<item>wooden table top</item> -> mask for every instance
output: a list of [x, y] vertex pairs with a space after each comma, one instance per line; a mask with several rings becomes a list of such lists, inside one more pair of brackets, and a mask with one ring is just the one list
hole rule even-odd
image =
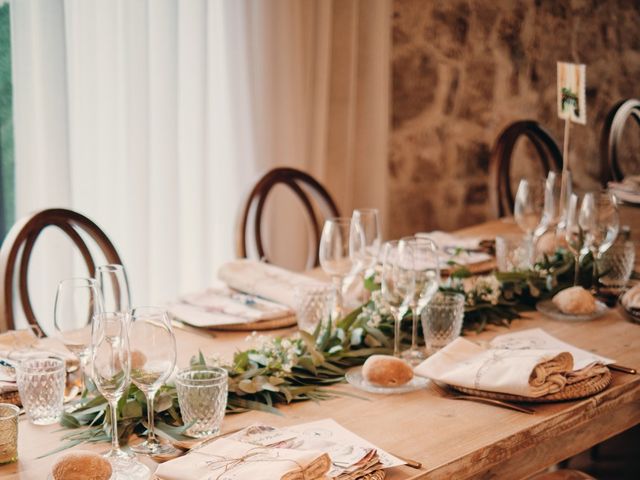
[[[231, 431], [256, 422], [284, 426], [331, 417], [345, 427], [394, 454], [422, 462], [423, 468], [419, 470], [403, 467], [388, 470], [389, 480], [428, 478], [466, 478], [482, 476], [486, 478], [524, 478], [640, 423], [640, 376], [613, 372], [612, 384], [602, 392], [587, 399], [551, 404], [534, 404], [535, 415], [529, 415], [478, 403], [450, 400], [430, 385], [426, 389], [401, 395], [376, 395], [359, 391], [346, 384], [333, 387], [337, 390], [356, 394], [363, 398], [342, 397], [318, 403], [308, 401], [282, 407], [283, 416], [254, 412], [226, 416], [222, 432]], [[537, 312], [526, 313], [525, 318], [514, 321], [509, 329], [496, 327], [470, 339], [486, 340], [505, 332], [540, 327], [558, 338], [595, 353], [613, 358], [620, 364], [640, 369], [640, 326], [626, 321], [616, 309], [601, 318], [584, 323], [565, 323], [547, 319]], [[59, 426], [33, 426], [22, 416], [19, 426], [19, 462], [0, 467], [0, 478], [20, 480], [44, 480], [57, 455], [36, 459], [40, 455], [57, 447], [62, 434]], [[177, 330], [178, 366], [187, 365], [191, 356], [201, 350], [206, 354], [217, 354], [227, 357], [238, 349], [246, 348], [246, 333], [220, 332], [212, 336]], [[514, 226], [501, 221], [462, 231], [468, 234], [508, 232]], [[103, 452], [109, 448], [105, 443], [75, 447]], [[287, 334], [292, 330], [281, 330], [270, 334]], [[146, 464], [156, 467], [149, 459], [141, 458]]]

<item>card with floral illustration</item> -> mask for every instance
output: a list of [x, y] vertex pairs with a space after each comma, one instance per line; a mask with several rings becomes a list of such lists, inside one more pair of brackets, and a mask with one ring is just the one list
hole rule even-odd
[[559, 62], [557, 64], [557, 88], [558, 116], [562, 119], [567, 119], [575, 123], [586, 124], [586, 91], [585, 87], [586, 79], [586, 66], [583, 64], [578, 64]]

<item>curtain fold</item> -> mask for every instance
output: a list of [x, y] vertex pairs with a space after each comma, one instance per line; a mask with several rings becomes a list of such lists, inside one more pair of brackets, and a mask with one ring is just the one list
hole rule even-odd
[[[390, 2], [357, 0], [25, 0], [12, 3], [17, 217], [37, 209], [60, 206], [75, 209], [95, 220], [115, 243], [129, 273], [134, 303], [159, 303], [212, 283], [218, 265], [234, 256], [234, 234], [238, 208], [257, 177], [275, 165], [288, 165], [307, 170], [328, 186], [346, 215], [356, 206], [376, 206], [384, 210], [389, 84]], [[37, 312], [52, 312], [55, 283], [64, 275], [84, 273], [72, 254], [54, 255], [55, 246], [39, 247], [41, 259], [33, 267], [41, 280], [32, 290], [40, 299]], [[290, 198], [279, 192], [271, 209], [270, 249], [295, 268], [305, 227], [289, 222]]]

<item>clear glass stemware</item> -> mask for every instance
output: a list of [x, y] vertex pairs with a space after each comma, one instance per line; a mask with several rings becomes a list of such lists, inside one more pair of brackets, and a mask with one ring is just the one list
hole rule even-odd
[[156, 393], [173, 372], [176, 362], [176, 341], [167, 312], [161, 308], [151, 307], [140, 307], [132, 309], [129, 327], [129, 339], [132, 356], [131, 381], [145, 394], [147, 401], [148, 425], [147, 440], [131, 449], [138, 453], [149, 454], [167, 454], [176, 452], [175, 448], [167, 444], [161, 444], [156, 437], [154, 430], [154, 402]]
[[377, 263], [380, 252], [381, 244], [381, 234], [379, 218], [379, 214], [377, 209], [355, 209], [352, 215], [352, 220], [350, 240], [354, 259], [357, 265], [357, 269], [366, 276], [374, 269]]
[[517, 224], [524, 231], [529, 254], [528, 259], [529, 267], [533, 264], [536, 240], [544, 232], [546, 225], [543, 223], [548, 219], [545, 215], [545, 182], [539, 181], [532, 181], [525, 179], [521, 179], [516, 194], [514, 208], [514, 217]]
[[585, 235], [579, 221], [579, 199], [576, 193], [572, 193], [569, 197], [566, 217], [565, 222], [565, 229], [564, 234], [568, 250], [572, 253], [574, 260], [574, 279], [573, 286], [577, 285], [579, 280], [580, 258], [582, 252], [586, 245], [585, 240]]
[[128, 281], [125, 269], [121, 264], [109, 264], [96, 267], [95, 277], [98, 288], [102, 296], [104, 310], [110, 312], [128, 312], [130, 308], [130, 294]]
[[[319, 260], [322, 268], [332, 279], [336, 288], [336, 292], [334, 314], [335, 320], [344, 317], [344, 304], [343, 295], [344, 279], [354, 271], [354, 259], [351, 247], [352, 218], [346, 218], [340, 217], [326, 220], [322, 232], [319, 250]], [[353, 231], [358, 231], [357, 228]]]
[[79, 365], [80, 387], [83, 397], [86, 393], [86, 369], [91, 347], [91, 321], [94, 315], [103, 311], [100, 295], [95, 280], [88, 278], [72, 278], [61, 281], [58, 286], [55, 299], [54, 320], [55, 335], [70, 351], [78, 357]]
[[399, 245], [402, 252], [407, 245], [411, 247], [413, 255], [413, 261], [415, 280], [415, 289], [411, 304], [412, 316], [412, 337], [410, 349], [403, 353], [403, 357], [413, 364], [417, 363], [425, 358], [425, 354], [424, 350], [419, 349], [417, 345], [417, 338], [419, 318], [422, 312], [438, 290], [440, 281], [440, 274], [438, 252], [437, 246], [430, 238], [421, 236], [401, 238]]
[[400, 357], [400, 330], [401, 322], [411, 306], [415, 295], [415, 274], [413, 262], [413, 250], [410, 244], [405, 244], [401, 247], [398, 241], [385, 242], [383, 249], [383, 262], [381, 278], [381, 288], [383, 300], [393, 315], [395, 320], [394, 331], [394, 356]]
[[117, 410], [118, 402], [128, 389], [130, 381], [131, 358], [127, 333], [127, 314], [122, 312], [104, 312], [94, 315], [92, 326], [92, 347], [91, 352], [92, 378], [97, 389], [109, 403], [111, 431], [111, 450], [104, 455], [112, 465], [113, 472], [112, 479], [125, 479], [144, 478], [149, 473], [147, 467], [137, 461], [133, 455], [122, 450], [119, 445], [118, 428], [118, 415]]

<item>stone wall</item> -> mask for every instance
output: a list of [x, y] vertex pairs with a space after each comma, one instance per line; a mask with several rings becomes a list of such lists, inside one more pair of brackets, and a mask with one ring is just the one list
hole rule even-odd
[[[587, 63], [587, 125], [572, 127], [571, 160], [577, 184], [584, 189], [595, 186], [599, 177], [598, 143], [603, 120], [611, 106], [621, 98], [640, 97], [640, 1], [538, 0], [393, 0], [392, 92], [392, 131], [389, 163], [391, 235], [396, 236], [437, 228], [454, 229], [491, 218], [488, 197], [488, 176], [490, 149], [500, 130], [512, 121], [529, 118], [542, 122], [561, 146], [563, 125], [556, 115], [556, 62], [560, 60]], [[530, 175], [527, 145], [517, 147], [515, 176]], [[637, 129], [628, 136], [640, 152]]]

